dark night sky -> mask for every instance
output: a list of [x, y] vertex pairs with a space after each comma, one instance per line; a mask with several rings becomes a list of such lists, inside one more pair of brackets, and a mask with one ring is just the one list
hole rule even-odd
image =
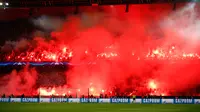
[[[31, 38], [29, 37], [28, 37], [36, 28], [31, 21], [31, 19], [39, 17], [42, 15], [57, 16], [64, 16], [70, 13], [73, 13], [74, 9], [74, 7], [69, 7], [65, 8], [62, 7], [58, 8], [47, 8], [35, 9], [31, 10], [26, 8], [22, 9], [0, 9], [0, 46], [4, 44], [6, 40], [16, 40], [20, 38], [20, 37], [27, 38]], [[31, 15], [30, 16], [30, 11], [32, 11]]]
[[5, 21], [1, 21], [0, 24], [1, 27], [0, 28], [1, 33], [0, 34], [0, 45], [1, 45], [7, 40], [15, 40], [19, 38], [19, 37], [24, 35], [25, 36], [26, 34], [30, 34], [33, 31], [34, 27], [30, 21], [28, 20], [30, 19], [15, 19], [17, 20]]

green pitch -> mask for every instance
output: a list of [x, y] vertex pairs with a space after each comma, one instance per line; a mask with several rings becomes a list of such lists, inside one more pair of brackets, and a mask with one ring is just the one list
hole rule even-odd
[[164, 104], [121, 104], [77, 104], [59, 103], [0, 103], [0, 112], [200, 112], [200, 105], [182, 105]]

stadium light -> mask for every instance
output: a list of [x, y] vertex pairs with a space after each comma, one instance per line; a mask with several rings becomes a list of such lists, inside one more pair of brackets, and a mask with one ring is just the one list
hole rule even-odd
[[0, 2], [0, 6], [4, 5], [2, 4], [4, 3]]
[[6, 6], [9, 6], [9, 3], [5, 3]]

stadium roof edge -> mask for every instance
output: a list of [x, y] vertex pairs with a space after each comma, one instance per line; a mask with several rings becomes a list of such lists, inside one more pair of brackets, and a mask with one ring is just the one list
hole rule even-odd
[[[132, 4], [151, 4], [168, 3], [176, 3], [193, 2], [200, 2], [200, 0], [113, 0], [115, 1], [111, 0], [27, 0], [8, 0], [10, 1], [6, 0], [9, 2], [9, 6], [8, 6], [5, 7], [11, 8], [26, 8], [43, 7], [58, 7], [75, 6], [92, 6], [93, 4], [102, 5], [115, 5]], [[0, 7], [2, 8], [6, 8], [2, 6], [1, 6]]]

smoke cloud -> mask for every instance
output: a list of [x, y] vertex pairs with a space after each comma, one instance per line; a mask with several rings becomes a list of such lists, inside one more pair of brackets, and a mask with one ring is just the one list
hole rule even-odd
[[59, 29], [59, 27], [60, 29], [64, 21], [65, 20], [58, 17], [51, 17], [43, 15], [44, 16], [39, 17], [35, 19], [32, 19], [33, 24], [47, 31], [53, 31], [54, 29], [54, 31]]
[[[200, 82], [198, 61], [191, 59], [193, 60], [183, 59], [188, 56], [195, 57], [198, 52], [198, 40], [200, 36], [199, 29], [200, 25], [198, 8], [193, 2], [192, 4], [182, 5], [177, 11], [172, 11], [170, 4], [144, 5], [132, 5], [128, 14], [124, 12], [124, 6], [111, 6], [101, 7], [103, 11], [96, 8], [83, 8], [79, 15], [73, 15], [64, 20], [43, 16], [33, 21], [35, 25], [39, 26], [47, 30], [55, 30], [51, 32], [51, 40], [46, 41], [45, 39], [40, 37], [34, 38], [37, 44], [35, 48], [37, 52], [45, 48], [50, 50], [59, 49], [63, 46], [69, 47], [74, 52], [69, 55], [73, 57], [69, 60], [71, 64], [81, 64], [80, 66], [70, 67], [66, 72], [66, 85], [70, 85], [73, 88], [79, 89], [83, 93], [87, 92], [87, 88], [94, 88], [93, 92], [99, 93], [101, 90], [112, 91], [113, 89], [120, 88], [120, 93], [132, 92], [136, 90], [141, 94], [146, 94], [149, 82], [154, 81], [157, 89], [160, 89], [160, 94], [164, 92], [169, 93], [169, 91], [184, 92], [189, 89], [193, 89], [199, 86]], [[26, 68], [26, 73], [22, 75], [27, 79], [32, 79], [26, 83], [28, 84], [21, 87], [33, 88], [37, 77], [36, 71], [28, 70], [31, 68]], [[13, 88], [20, 87], [18, 81], [22, 79], [15, 75], [21, 76], [21, 72], [18, 73], [14, 71], [8, 76], [10, 80], [6, 88]], [[149, 57], [154, 55], [147, 54], [151, 51], [162, 57], [171, 58], [163, 54], [166, 50], [169, 54], [174, 53], [173, 59], [168, 60], [150, 59], [146, 59], [149, 55]], [[7, 42], [2, 49], [21, 48], [27, 45], [25, 40], [24, 40], [17, 43]], [[10, 93], [16, 92], [16, 89], [8, 89]], [[63, 92], [58, 94], [66, 93], [66, 91]], [[1, 93], [4, 93], [3, 88]], [[154, 56], [154, 58], [160, 58], [155, 56]], [[30, 89], [25, 91], [30, 91]]]
[[37, 76], [38, 75], [36, 71], [34, 70], [36, 69], [29, 69], [28, 66], [26, 67], [20, 71], [13, 70], [10, 74], [6, 75], [1, 78], [1, 83], [0, 90], [1, 94], [12, 95], [10, 94], [19, 95], [25, 94], [28, 95], [34, 95], [38, 93], [35, 91]]

